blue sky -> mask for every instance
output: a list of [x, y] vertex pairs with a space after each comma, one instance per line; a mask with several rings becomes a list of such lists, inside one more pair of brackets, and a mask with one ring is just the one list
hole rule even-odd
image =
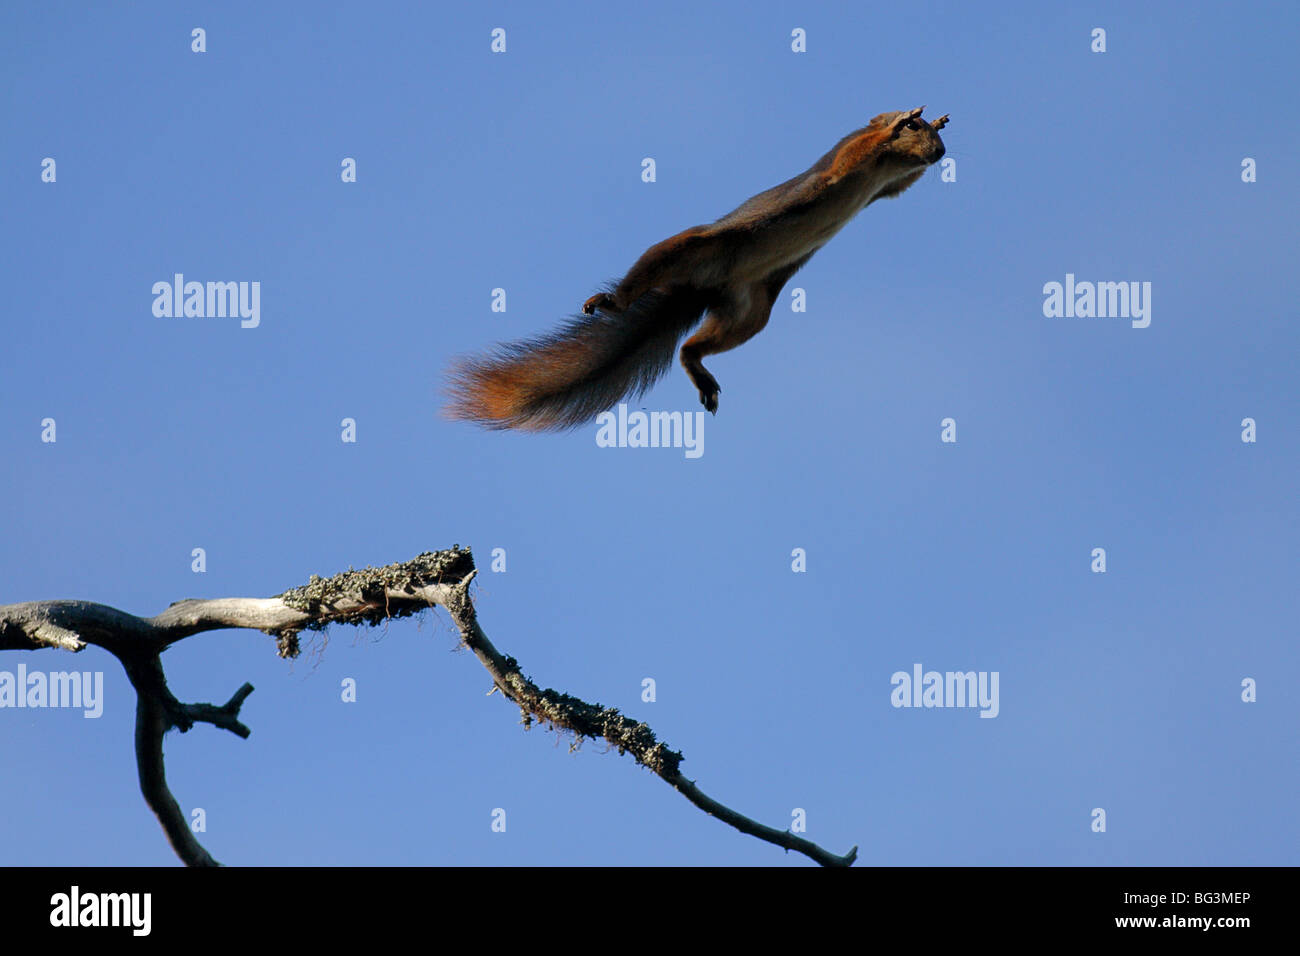
[[[0, 602], [82, 597], [148, 616], [181, 597], [266, 596], [351, 565], [384, 564], [457, 543], [476, 549], [482, 626], [538, 683], [625, 710], [686, 755], [683, 771], [713, 797], [776, 828], [806, 811], [809, 839], [870, 864], [1295, 864], [1297, 860], [1297, 390], [1295, 5], [793, 5], [758, 1], [722, 4], [408, 6], [251, 4], [9, 5], [0, 14], [0, 250], [7, 272], [0, 406]], [[181, 699], [222, 702], [247, 679], [247, 742], [207, 726], [167, 737], [168, 777], [183, 808], [206, 811], [208, 850], [226, 864], [807, 864], [706, 817], [625, 756], [522, 727], [441, 614], [368, 632], [336, 627], [323, 654], [286, 664], [259, 632], [219, 631], [184, 641], [163, 658]], [[650, 245], [796, 174], [877, 113], [922, 105], [953, 118], [943, 134], [956, 181], [933, 169], [902, 197], [869, 207], [798, 273], [761, 336], [707, 363], [724, 389], [696, 460], [675, 449], [597, 448], [594, 427], [559, 436], [489, 433], [438, 418], [440, 380], [450, 357], [550, 329]], [[104, 713], [0, 708], [2, 863], [172, 865], [177, 861], [139, 795], [132, 753], [134, 696], [115, 659], [97, 650], [0, 654], [0, 669], [103, 671]], [[259, 281], [261, 321], [154, 317], [152, 285], [178, 273], [199, 281]], [[1151, 282], [1151, 321], [1045, 317], [1043, 285], [1077, 280]], [[999, 673], [999, 710], [891, 707], [892, 674], [923, 669]], [[696, 393], [677, 366], [640, 405], [693, 412]], [[357, 159], [357, 183], [340, 182], [342, 158]], [[207, 53], [190, 52], [192, 28], [206, 29]], [[507, 52], [488, 50], [494, 27], [506, 29]], [[807, 53], [790, 51], [792, 29], [807, 30]], [[493, 548], [505, 549], [506, 573], [487, 570]], [[206, 549], [207, 572], [191, 572], [191, 549]], [[357, 680], [358, 702], [339, 700], [344, 678]], [[642, 158], [654, 157], [658, 181], [641, 182]], [[342, 419], [356, 419], [357, 442], [340, 441]], [[957, 442], [940, 442], [942, 419], [956, 420]], [[1090, 51], [1093, 28], [1106, 29], [1106, 53]]]

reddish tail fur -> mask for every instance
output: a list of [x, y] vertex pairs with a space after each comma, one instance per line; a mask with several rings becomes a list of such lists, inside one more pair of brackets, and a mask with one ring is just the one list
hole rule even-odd
[[680, 286], [667, 292], [649, 291], [618, 315], [593, 314], [573, 316], [563, 328], [535, 339], [500, 345], [486, 357], [461, 359], [451, 368], [445, 417], [497, 429], [559, 430], [577, 427], [626, 398], [640, 396], [670, 369], [678, 341], [698, 322], [709, 303], [705, 292]]
[[946, 153], [938, 132], [949, 122], [946, 115], [930, 123], [920, 117], [925, 107], [877, 115], [868, 126], [849, 134], [804, 173], [757, 195], [712, 224], [692, 227], [650, 247], [614, 287], [589, 299], [563, 329], [540, 338], [504, 345], [488, 356], [463, 360], [451, 370], [447, 416], [492, 428], [561, 429], [579, 426], [626, 397], [640, 395], [668, 370], [678, 342], [707, 309], [710, 314], [697, 334], [682, 347], [681, 359], [706, 411], [717, 413], [720, 386], [701, 359], [739, 346], [764, 329], [781, 288], [800, 267], [856, 214], [876, 199], [898, 196]]

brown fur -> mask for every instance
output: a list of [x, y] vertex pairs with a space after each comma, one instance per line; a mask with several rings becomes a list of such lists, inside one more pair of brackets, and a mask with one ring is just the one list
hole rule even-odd
[[805, 172], [754, 197], [712, 224], [693, 227], [651, 246], [613, 288], [591, 297], [563, 329], [537, 339], [500, 346], [488, 357], [459, 360], [450, 373], [447, 416], [495, 428], [560, 429], [578, 426], [625, 398], [639, 396], [668, 370], [676, 343], [705, 315], [703, 325], [681, 346], [681, 361], [708, 411], [716, 413], [720, 386], [700, 361], [705, 356], [734, 348], [761, 331], [784, 284], [823, 245], [871, 201], [900, 195], [945, 153], [938, 131], [947, 124], [947, 115], [929, 124], [918, 109], [878, 115], [868, 126], [848, 135]]

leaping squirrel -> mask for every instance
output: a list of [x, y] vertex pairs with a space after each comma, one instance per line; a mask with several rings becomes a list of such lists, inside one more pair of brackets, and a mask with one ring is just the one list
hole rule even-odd
[[867, 126], [847, 135], [807, 171], [752, 198], [712, 224], [690, 228], [649, 248], [617, 284], [587, 300], [579, 314], [558, 330], [535, 339], [502, 345], [486, 357], [460, 360], [450, 371], [448, 417], [499, 429], [547, 430], [577, 427], [628, 396], [639, 396], [668, 370], [677, 342], [707, 313], [699, 330], [681, 346], [680, 357], [705, 409], [716, 414], [720, 387], [701, 362], [704, 356], [733, 349], [764, 329], [777, 296], [790, 277], [856, 214], [876, 199], [900, 195], [946, 152], [938, 133], [948, 122], [947, 114], [930, 123], [920, 117], [924, 108], [879, 114]]

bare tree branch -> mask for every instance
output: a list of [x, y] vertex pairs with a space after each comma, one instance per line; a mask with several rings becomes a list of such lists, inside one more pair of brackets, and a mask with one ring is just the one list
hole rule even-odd
[[204, 631], [232, 628], [253, 628], [275, 636], [280, 657], [299, 656], [298, 634], [305, 629], [320, 630], [333, 623], [368, 624], [409, 616], [439, 604], [448, 610], [464, 641], [488, 671], [497, 689], [519, 706], [526, 727], [536, 722], [573, 732], [578, 740], [601, 738], [655, 773], [702, 810], [746, 834], [805, 855], [825, 866], [847, 866], [855, 862], [857, 847], [840, 857], [799, 836], [762, 825], [707, 796], [679, 772], [683, 756], [659, 742], [650, 727], [610, 709], [550, 689], [542, 690], [523, 674], [515, 660], [500, 653], [481, 629], [467, 590], [476, 573], [471, 552], [457, 548], [425, 553], [406, 563], [343, 572], [325, 580], [313, 575], [308, 584], [272, 598], [187, 599], [174, 603], [154, 618], [141, 618], [108, 606], [77, 600], [42, 601], [0, 606], [0, 650], [33, 650], [47, 647], [80, 652], [88, 643], [103, 647], [120, 660], [137, 694], [136, 751], [141, 790], [177, 855], [189, 866], [219, 866], [195, 837], [166, 782], [162, 738], [172, 727], [186, 733], [196, 722], [210, 723], [247, 739], [251, 731], [239, 721], [239, 710], [254, 687], [246, 683], [223, 705], [182, 703], [169, 690], [159, 654], [174, 642]]
[[190, 828], [186, 818], [166, 783], [163, 750], [163, 736], [171, 725], [166, 709], [156, 699], [141, 693], [137, 699], [135, 744], [140, 788], [147, 804], [157, 817], [171, 846], [185, 864], [192, 867], [214, 867], [220, 865], [199, 842]]
[[743, 832], [762, 840], [803, 853], [824, 866], [850, 866], [856, 858], [857, 846], [843, 856], [838, 856], [803, 838], [765, 826], [710, 798], [679, 772], [683, 756], [660, 743], [649, 727], [621, 715], [617, 709], [600, 707], [550, 689], [542, 690], [524, 676], [515, 660], [501, 654], [478, 625], [475, 610], [467, 595], [468, 584], [476, 572], [472, 572], [463, 580], [449, 600], [443, 604], [453, 618], [465, 642], [492, 676], [497, 689], [520, 706], [525, 727], [535, 720], [573, 731], [578, 737], [603, 738], [617, 748], [620, 754], [627, 752], [704, 811]]

